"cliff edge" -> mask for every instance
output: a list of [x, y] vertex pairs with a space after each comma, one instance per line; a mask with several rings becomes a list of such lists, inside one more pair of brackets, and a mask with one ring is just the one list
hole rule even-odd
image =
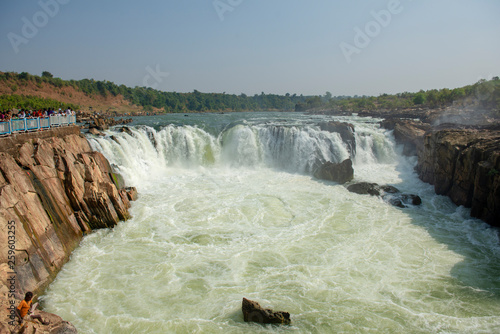
[[423, 139], [423, 147], [418, 153], [418, 160], [417, 171], [421, 180], [433, 185], [437, 194], [449, 196], [455, 204], [471, 208], [471, 216], [481, 219], [493, 226], [500, 226], [500, 131], [479, 128], [459, 129], [435, 129], [426, 133]]
[[[119, 221], [129, 219], [130, 200], [134, 199], [134, 189], [124, 189], [116, 182], [117, 178], [106, 159], [101, 153], [92, 151], [86, 138], [80, 134], [79, 127], [52, 130], [55, 135], [29, 134], [0, 139], [0, 243], [2, 247], [0, 254], [0, 327], [14, 329], [8, 325], [11, 319], [8, 309], [12, 301], [17, 305], [27, 290], [38, 294], [53, 280], [72, 252], [78, 245], [84, 234], [94, 229], [112, 227]], [[43, 328], [42, 331], [52, 332], [51, 328]]]
[[390, 119], [381, 122], [382, 127], [393, 130], [396, 141], [403, 146], [403, 155], [418, 155], [418, 163], [416, 169], [420, 179], [434, 186], [436, 194], [448, 196], [457, 205], [462, 205], [471, 209], [471, 216], [480, 219], [494, 226], [500, 226], [500, 125], [496, 123], [484, 125], [443, 124], [433, 127], [429, 124], [413, 120]]

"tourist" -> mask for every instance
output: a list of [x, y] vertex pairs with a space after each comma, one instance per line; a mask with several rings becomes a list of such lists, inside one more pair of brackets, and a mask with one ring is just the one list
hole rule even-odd
[[23, 320], [30, 321], [34, 322], [30, 319], [36, 319], [40, 321], [43, 325], [47, 325], [51, 322], [44, 321], [40, 315], [36, 315], [32, 312], [34, 312], [38, 303], [36, 303], [32, 308], [32, 303], [33, 293], [29, 291], [25, 293], [25, 297], [20, 303], [16, 309], [16, 315], [18, 316], [20, 324], [23, 324]]

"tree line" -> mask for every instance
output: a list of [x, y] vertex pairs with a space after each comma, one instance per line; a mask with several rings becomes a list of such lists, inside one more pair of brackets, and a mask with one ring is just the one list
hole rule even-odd
[[[483, 79], [474, 84], [459, 88], [451, 89], [442, 89], [422, 90], [416, 93], [406, 92], [395, 94], [382, 94], [378, 96], [334, 96], [329, 92], [319, 96], [306, 96], [294, 94], [279, 95], [262, 93], [249, 96], [243, 93], [239, 95], [222, 93], [203, 93], [196, 90], [189, 93], [167, 92], [161, 91], [148, 87], [129, 87], [108, 81], [98, 81], [93, 79], [71, 80], [64, 80], [54, 77], [50, 72], [44, 71], [41, 76], [33, 75], [28, 73], [0, 72], [0, 80], [9, 81], [14, 94], [18, 86], [30, 81], [41, 87], [44, 82], [58, 88], [70, 86], [90, 97], [99, 95], [104, 97], [121, 95], [130, 103], [143, 107], [147, 112], [155, 109], [165, 112], [237, 111], [271, 110], [288, 111], [327, 110], [334, 111], [351, 112], [383, 110], [392, 111], [418, 107], [425, 108], [437, 108], [447, 106], [455, 103], [462, 104], [475, 104], [486, 109], [500, 110], [500, 81], [497, 76], [488, 81]], [[23, 105], [39, 105], [45, 103], [29, 96]]]
[[481, 79], [474, 84], [458, 88], [452, 89], [445, 88], [443, 89], [421, 90], [415, 93], [407, 92], [395, 94], [382, 94], [377, 97], [373, 96], [339, 96], [333, 97], [328, 92], [322, 97], [318, 96], [310, 97], [303, 102], [298, 102], [296, 106], [296, 111], [302, 111], [314, 109], [318, 109], [353, 112], [382, 110], [394, 111], [412, 108], [429, 108], [431, 109], [443, 107], [455, 104], [459, 106], [474, 105], [490, 110], [495, 110], [500, 113], [500, 81], [499, 77], [494, 77], [490, 80]]
[[58, 88], [72, 86], [76, 91], [80, 91], [90, 97], [99, 95], [104, 97], [122, 95], [128, 102], [142, 107], [149, 112], [154, 108], [169, 112], [191, 112], [214, 111], [242, 111], [261, 110], [266, 111], [273, 110], [294, 111], [297, 103], [306, 100], [306, 96], [293, 94], [279, 95], [262, 93], [249, 96], [243, 93], [239, 95], [222, 93], [203, 93], [196, 90], [190, 93], [166, 92], [147, 87], [128, 87], [124, 85], [118, 85], [109, 81], [98, 81], [93, 79], [71, 80], [64, 80], [54, 77], [50, 72], [44, 71], [41, 76], [34, 75], [24, 72], [20, 73], [8, 72], [0, 73], [0, 80], [12, 82], [11, 86], [13, 93], [17, 90], [18, 86], [30, 80], [41, 88], [42, 84], [46, 83]]

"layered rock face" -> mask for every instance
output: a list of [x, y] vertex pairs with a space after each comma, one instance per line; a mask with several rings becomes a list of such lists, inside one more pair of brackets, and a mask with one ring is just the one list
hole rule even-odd
[[[1, 140], [0, 142], [0, 161], [0, 242], [2, 249], [0, 256], [0, 270], [2, 285], [0, 293], [2, 323], [9, 278], [14, 276], [15, 294], [18, 302], [23, 298], [26, 291], [40, 292], [52, 280], [78, 244], [84, 234], [94, 229], [114, 226], [118, 221], [129, 218], [128, 209], [130, 205], [127, 191], [116, 187], [111, 168], [105, 157], [100, 153], [92, 151], [86, 139], [80, 135], [78, 127], [73, 133], [61, 137], [39, 138], [32, 136], [26, 141], [17, 141], [15, 151]], [[9, 253], [3, 246], [12, 243], [15, 250], [15, 266], [11, 266], [13, 259], [8, 257]]]
[[417, 169], [419, 176], [423, 181], [434, 185], [436, 193], [449, 196], [455, 204], [470, 207], [472, 216], [479, 218], [494, 226], [500, 226], [500, 131], [496, 130], [472, 129], [444, 129], [430, 131], [425, 135], [423, 148], [418, 153], [418, 164]]

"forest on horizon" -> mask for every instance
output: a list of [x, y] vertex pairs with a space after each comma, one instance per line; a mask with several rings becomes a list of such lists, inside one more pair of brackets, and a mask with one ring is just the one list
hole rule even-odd
[[412, 108], [437, 108], [444, 107], [457, 103], [463, 105], [473, 104], [485, 109], [494, 111], [500, 115], [500, 80], [498, 76], [488, 80], [483, 79], [473, 84], [453, 89], [444, 88], [415, 92], [404, 92], [396, 94], [381, 94], [377, 96], [335, 96], [329, 92], [318, 96], [264, 94], [264, 92], [250, 96], [243, 93], [239, 95], [222, 93], [203, 93], [196, 90], [189, 93], [167, 92], [158, 90], [148, 87], [129, 87], [108, 81], [98, 81], [93, 79], [71, 80], [65, 80], [53, 76], [50, 72], [44, 71], [40, 76], [27, 73], [0, 72], [0, 83], [9, 86], [12, 93], [0, 95], [0, 110], [16, 108], [33, 109], [46, 108], [60, 106], [69, 106], [73, 109], [80, 109], [79, 105], [73, 103], [69, 104], [32, 95], [20, 95], [16, 93], [20, 86], [25, 86], [30, 82], [41, 89], [45, 84], [55, 88], [69, 87], [90, 97], [101, 97], [106, 98], [120, 95], [131, 104], [141, 107], [146, 111], [167, 112], [244, 111], [305, 111], [318, 110], [344, 112], [354, 112], [379, 110], [394, 111]]

